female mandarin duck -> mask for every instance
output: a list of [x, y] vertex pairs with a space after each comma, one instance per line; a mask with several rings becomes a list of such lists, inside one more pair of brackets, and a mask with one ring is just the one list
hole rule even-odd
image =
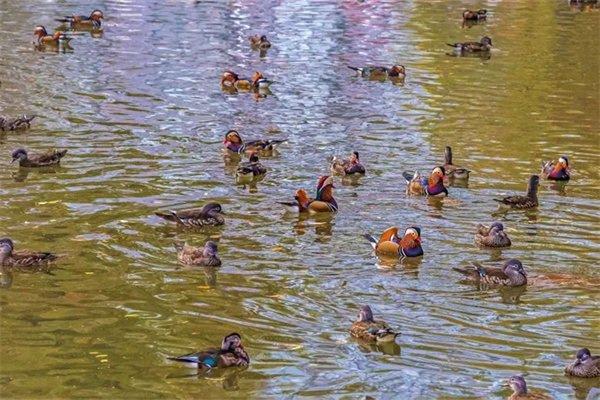
[[475, 263], [471, 266], [461, 268], [453, 267], [453, 270], [459, 272], [467, 277], [467, 279], [474, 281], [474, 283], [498, 286], [508, 286], [513, 287], [527, 285], [527, 279], [525, 271], [521, 262], [515, 259], [511, 259], [506, 262], [502, 268], [492, 267], [484, 267], [477, 263]]
[[363, 235], [371, 244], [377, 255], [390, 256], [416, 257], [424, 255], [421, 245], [420, 227], [411, 227], [407, 228], [402, 239], [398, 238], [398, 227], [390, 227], [384, 231], [378, 240], [371, 235], [367, 234]]
[[589, 349], [583, 348], [576, 353], [576, 359], [565, 368], [565, 373], [570, 376], [584, 378], [595, 378], [600, 377], [600, 356], [592, 356]]
[[254, 35], [249, 38], [250, 42], [252, 48], [256, 50], [256, 49], [265, 50], [270, 48], [271, 44], [267, 38], [266, 35]]
[[43, 167], [54, 166], [59, 165], [60, 161], [66, 154], [68, 150], [53, 150], [45, 153], [35, 154], [29, 154], [26, 150], [21, 148], [13, 151], [11, 164], [12, 163], [18, 160], [21, 167], [26, 167], [30, 168], [35, 167]]
[[264, 78], [263, 74], [258, 71], [255, 71], [250, 79], [243, 78], [239, 78], [238, 74], [234, 72], [230, 71], [225, 71], [221, 78], [221, 86], [225, 88], [232, 88], [243, 91], [248, 91], [267, 88], [274, 82], [265, 78]]
[[453, 163], [452, 154], [452, 150], [450, 146], [446, 146], [445, 151], [445, 162], [444, 167], [446, 175], [450, 178], [461, 179], [468, 179], [470, 172], [469, 170], [454, 164]]
[[225, 336], [219, 349], [213, 348], [176, 357], [169, 357], [170, 360], [197, 364], [199, 370], [203, 372], [216, 367], [222, 368], [240, 366], [244, 367], [249, 365], [250, 359], [243, 346], [241, 336], [237, 333], [231, 333]]
[[12, 240], [8, 238], [2, 238], [0, 241], [0, 266], [21, 268], [30, 267], [44, 266], [57, 259], [56, 255], [48, 252], [14, 251], [14, 245]]
[[178, 260], [182, 263], [187, 265], [196, 266], [218, 267], [221, 265], [221, 261], [217, 254], [218, 249], [216, 243], [212, 241], [207, 241], [204, 247], [195, 247], [187, 245], [187, 243], [182, 244], [176, 244], [175, 246], [178, 253]]
[[53, 35], [49, 35], [44, 26], [37, 26], [34, 31], [34, 34], [37, 38], [37, 45], [43, 45], [58, 46], [62, 44], [67, 45], [73, 39], [60, 31], [55, 32]]
[[481, 39], [481, 42], [471, 42], [455, 43], [453, 44], [447, 43], [448, 46], [453, 47], [456, 51], [461, 52], [490, 52], [492, 45], [492, 39], [486, 36]]
[[372, 311], [370, 305], [365, 305], [361, 307], [357, 320], [351, 325], [350, 332], [351, 336], [364, 341], [372, 343], [379, 343], [392, 342], [399, 334], [391, 329], [383, 320], [374, 320]]
[[448, 196], [448, 191], [443, 182], [445, 176], [446, 176], [444, 167], [438, 166], [433, 169], [429, 178], [421, 177], [416, 171], [413, 175], [405, 171], [403, 175], [407, 183], [407, 194], [432, 196], [441, 197]]
[[539, 182], [539, 177], [536, 175], [532, 175], [529, 180], [527, 188], [526, 196], [520, 195], [507, 196], [501, 199], [493, 199], [505, 206], [516, 209], [525, 209], [534, 208], [538, 206], [538, 199], [537, 194]]
[[56, 21], [68, 24], [71, 29], [79, 29], [84, 28], [101, 29], [101, 21], [104, 17], [102, 11], [96, 9], [92, 11], [92, 12], [89, 16], [79, 15], [66, 16], [60, 19], [56, 19]]
[[464, 20], [474, 21], [485, 20], [487, 17], [487, 10], [483, 9], [481, 9], [477, 11], [465, 10], [462, 15]]
[[295, 192], [294, 201], [292, 202], [277, 202], [283, 205], [290, 209], [292, 212], [299, 213], [308, 212], [308, 207], [312, 199], [310, 199], [307, 193], [304, 189], [299, 189]]
[[558, 162], [550, 161], [542, 163], [542, 169], [541, 174], [545, 179], [559, 181], [568, 181], [570, 178], [570, 171], [568, 158], [565, 156], [561, 156], [558, 160]]
[[349, 66], [347, 67], [355, 71], [356, 71], [358, 76], [365, 77], [373, 79], [378, 78], [383, 78], [387, 77], [394, 78], [405, 78], [406, 74], [405, 67], [402, 65], [394, 65], [390, 68], [379, 66], [373, 66], [359, 67]]
[[31, 127], [31, 122], [36, 116], [27, 117], [26, 115], [21, 115], [23, 116], [12, 119], [9, 119], [0, 115], [0, 131], [12, 131], [23, 130], [27, 129]]
[[209, 203], [200, 208], [195, 208], [176, 211], [160, 212], [154, 213], [158, 216], [168, 221], [174, 222], [181, 226], [190, 227], [219, 226], [224, 224], [224, 219], [221, 205], [217, 203]]
[[229, 130], [226, 134], [223, 143], [226, 151], [235, 154], [239, 154], [260, 152], [263, 155], [269, 155], [282, 143], [286, 142], [286, 140], [266, 139], [252, 140], [245, 142], [242, 139], [239, 133], [235, 130]]
[[236, 171], [236, 177], [239, 182], [246, 182], [251, 181], [264, 176], [268, 170], [260, 162], [258, 157], [256, 153], [252, 153], [250, 156], [249, 161], [240, 165]]
[[515, 375], [509, 378], [507, 382], [511, 389], [513, 390], [513, 394], [506, 399], [509, 400], [526, 400], [524, 399], [533, 400], [551, 400], [552, 398], [547, 395], [543, 393], [537, 392], [529, 392], [525, 380], [522, 376]]
[[353, 175], [360, 174], [362, 175], [366, 173], [365, 167], [361, 164], [358, 152], [354, 151], [351, 156], [347, 159], [338, 159], [335, 155], [332, 159], [330, 167], [332, 173], [342, 175]]
[[477, 228], [477, 232], [475, 235], [475, 242], [478, 246], [483, 247], [499, 248], [511, 246], [511, 241], [510, 239], [504, 230], [503, 224], [499, 222], [493, 222], [489, 227], [479, 224]]

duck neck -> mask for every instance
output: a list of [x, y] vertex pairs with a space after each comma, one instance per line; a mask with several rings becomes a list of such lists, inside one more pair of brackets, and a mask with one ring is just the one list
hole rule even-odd
[[451, 148], [447, 146], [445, 149], [445, 163], [451, 165], [452, 163], [452, 152]]

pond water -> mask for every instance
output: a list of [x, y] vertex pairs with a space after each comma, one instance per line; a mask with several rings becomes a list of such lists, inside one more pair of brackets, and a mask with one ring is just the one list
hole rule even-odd
[[[0, 134], [0, 236], [10, 236], [20, 249], [53, 251], [64, 255], [49, 274], [3, 271], [1, 295], [0, 392], [3, 398], [364, 398], [367, 394], [378, 399], [504, 398], [511, 393], [501, 384], [510, 374], [525, 374], [529, 386], [559, 398], [583, 399], [598, 382], [565, 378], [562, 370], [580, 346], [600, 354], [600, 270], [598, 157], [599, 145], [599, 9], [570, 7], [568, 2], [450, 1], [108, 1], [83, 5], [73, 1], [22, 1], [0, 3], [0, 115], [38, 114], [29, 132]], [[318, 176], [328, 173], [327, 157], [359, 150], [368, 175], [357, 182], [336, 181], [335, 195], [341, 211], [332, 218], [301, 219], [284, 211], [277, 202], [291, 199], [296, 188], [314, 189]], [[235, 166], [223, 161], [221, 140], [232, 127], [246, 137], [287, 139], [279, 154], [263, 160], [269, 171], [264, 180], [250, 187], [235, 184]], [[452, 145], [455, 161], [473, 170], [467, 187], [450, 187], [450, 198], [438, 201], [406, 196], [402, 171], [428, 171], [443, 160], [444, 146]], [[222, 337], [232, 331], [240, 332], [252, 361], [249, 369], [215, 371], [203, 377], [165, 357], [219, 344]], [[76, 35], [67, 54], [34, 50], [30, 33], [38, 23], [54, 29], [58, 16], [90, 12], [95, 6], [105, 12], [103, 36]], [[564, 154], [569, 155], [574, 177], [565, 187], [542, 182], [538, 210], [498, 214], [494, 197], [524, 191], [528, 176], [539, 171], [540, 161]], [[474, 261], [494, 266], [509, 258], [520, 258], [534, 283], [522, 291], [481, 290], [463, 283], [451, 268]], [[421, 260], [396, 262], [376, 259], [362, 233], [376, 234], [391, 226], [421, 226], [425, 255]], [[228, 219], [224, 227], [193, 231], [179, 230], [153, 215], [156, 210], [200, 206], [209, 200], [222, 203]], [[370, 348], [349, 338], [348, 329], [361, 304], [369, 303], [378, 316], [402, 332], [395, 347]], [[223, 265], [217, 272], [179, 266], [173, 244], [181, 240], [199, 246], [210, 238], [218, 241]], [[222, 93], [217, 82], [226, 68], [247, 76], [257, 69], [276, 81], [267, 97]], [[60, 169], [22, 172], [10, 161], [10, 152], [21, 146], [36, 152], [56, 147], [69, 149]], [[497, 219], [505, 223], [514, 245], [501, 253], [482, 250], [473, 245], [474, 226]], [[404, 86], [358, 78], [345, 65], [403, 63], [408, 72]], [[452, 57], [445, 42], [477, 40], [486, 34], [493, 39], [492, 57]], [[461, 26], [463, 8], [488, 8], [488, 22], [473, 26]], [[264, 58], [249, 48], [248, 36], [265, 32], [274, 45]]]

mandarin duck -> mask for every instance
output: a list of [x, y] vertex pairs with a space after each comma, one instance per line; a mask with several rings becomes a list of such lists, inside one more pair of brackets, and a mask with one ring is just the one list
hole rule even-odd
[[407, 194], [418, 195], [425, 195], [433, 197], [434, 196], [439, 197], [448, 196], [448, 191], [443, 182], [445, 176], [446, 176], [444, 167], [438, 166], [433, 169], [429, 178], [421, 177], [418, 172], [411, 174], [408, 172], [404, 172], [403, 175], [407, 183]]
[[471, 42], [455, 43], [453, 44], [447, 43], [448, 46], [453, 47], [456, 51], [464, 53], [483, 52], [490, 52], [492, 45], [492, 39], [486, 36], [481, 39], [481, 42]]
[[541, 174], [543, 178], [548, 180], [563, 181], [568, 181], [570, 178], [570, 171], [568, 158], [565, 156], [561, 156], [556, 163], [555, 161], [542, 162], [542, 169]]
[[292, 202], [277, 202], [283, 205], [291, 211], [297, 213], [308, 212], [308, 206], [312, 200], [309, 197], [307, 193], [304, 189], [299, 189], [295, 192], [294, 201]]
[[484, 20], [487, 18], [487, 10], [483, 9], [481, 9], [477, 11], [465, 10], [462, 15], [463, 16], [463, 20], [475, 21]]
[[495, 201], [500, 203], [505, 206], [516, 209], [525, 209], [534, 208], [538, 206], [538, 199], [537, 194], [539, 182], [539, 176], [535, 175], [532, 175], [529, 180], [527, 188], [526, 196], [520, 195], [514, 195], [505, 197], [501, 199], [492, 199]]
[[37, 38], [37, 42], [36, 44], [41, 46], [44, 45], [57, 46], [64, 45], [68, 45], [72, 38], [66, 35], [60, 31], [56, 31], [53, 35], [49, 35], [44, 26], [37, 26], [34, 30], [34, 34]]
[[93, 10], [89, 16], [79, 15], [66, 16], [60, 19], [56, 19], [56, 21], [68, 24], [69, 28], [74, 29], [80, 29], [84, 28], [99, 29], [101, 28], [101, 20], [104, 18], [102, 10]]
[[266, 35], [254, 35], [249, 38], [249, 40], [252, 48], [256, 50], [256, 49], [265, 50], [270, 48], [271, 44], [269, 40], [267, 39]]
[[522, 376], [516, 375], [508, 379], [507, 383], [513, 391], [513, 394], [506, 399], [509, 400], [526, 400], [524, 399], [533, 400], [551, 400], [552, 398], [545, 394], [540, 392], [529, 392], [525, 380]]
[[590, 350], [586, 348], [581, 348], [576, 354], [576, 359], [565, 368], [565, 373], [570, 376], [584, 378], [595, 378], [600, 377], [600, 356], [592, 356]]
[[33, 154], [28, 154], [25, 149], [20, 148], [12, 152], [12, 163], [18, 160], [21, 167], [43, 167], [54, 166], [59, 165], [61, 159], [64, 157], [68, 150], [53, 150], [45, 153]]
[[250, 91], [260, 89], [265, 89], [269, 87], [273, 82], [273, 81], [267, 79], [258, 71], [254, 72], [251, 78], [239, 78], [238, 74], [234, 72], [230, 71], [225, 71], [221, 78], [221, 86], [225, 88], [232, 88], [237, 90], [246, 91]]
[[9, 238], [2, 238], [0, 241], [0, 266], [21, 268], [45, 266], [59, 257], [53, 253], [45, 252], [20, 251], [16, 253], [14, 250], [14, 242]]
[[346, 66], [355, 71], [356, 71], [357, 75], [363, 77], [374, 79], [380, 79], [388, 77], [393, 78], [405, 78], [406, 74], [405, 67], [402, 65], [394, 65], [389, 68], [381, 66], [370, 66], [362, 67]]
[[208, 203], [201, 208], [196, 208], [174, 211], [171, 210], [166, 212], [155, 212], [156, 215], [168, 221], [174, 222], [181, 226], [190, 227], [198, 227], [223, 225], [225, 221], [223, 215], [224, 213], [220, 204], [216, 203]]
[[240, 182], [246, 182], [251, 181], [264, 176], [268, 170], [260, 162], [258, 157], [256, 153], [252, 153], [249, 158], [249, 162], [243, 163], [237, 168], [236, 173], [236, 179]]
[[191, 246], [186, 243], [182, 244], [175, 244], [178, 255], [178, 260], [182, 263], [188, 265], [195, 266], [218, 267], [221, 265], [221, 261], [217, 254], [218, 249], [216, 243], [212, 241], [207, 241], [203, 247], [197, 247]]
[[450, 178], [461, 179], [468, 179], [470, 172], [469, 170], [454, 164], [452, 160], [452, 150], [450, 146], [446, 146], [444, 156], [445, 154], [445, 162], [444, 167], [446, 175]]
[[511, 241], [507, 234], [504, 230], [503, 224], [499, 222], [493, 222], [489, 227], [481, 224], [477, 225], [477, 231], [475, 235], [475, 242], [478, 246], [483, 247], [499, 248], [511, 246]]
[[332, 174], [347, 175], [364, 175], [366, 171], [360, 160], [358, 152], [354, 151], [349, 158], [345, 159], [341, 159], [334, 156], [332, 159], [330, 167]]
[[410, 227], [406, 229], [403, 237], [399, 239], [397, 227], [390, 227], [383, 232], [378, 240], [370, 234], [365, 234], [364, 236], [371, 244], [377, 255], [385, 256], [404, 257], [416, 257], [424, 255], [421, 245], [421, 232], [419, 227]]
[[506, 286], [513, 287], [522, 286], [527, 284], [527, 277], [522, 264], [519, 260], [512, 259], [505, 262], [503, 267], [485, 267], [477, 263], [472, 263], [473, 265], [461, 268], [453, 267], [452, 269], [466, 276], [466, 279], [473, 281], [478, 284], [482, 284], [494, 286]]
[[11, 119], [5, 118], [7, 117], [0, 116], [0, 131], [9, 131], [24, 130], [30, 128], [31, 122], [36, 116], [27, 117], [25, 114], [20, 117], [18, 117]]
[[379, 343], [392, 342], [400, 333], [393, 331], [383, 320], [374, 320], [373, 314], [370, 305], [365, 305], [360, 308], [357, 320], [351, 325], [350, 332], [351, 336], [369, 343]]
[[223, 368], [240, 366], [244, 367], [249, 365], [250, 359], [242, 344], [241, 336], [237, 333], [231, 333], [224, 337], [220, 349], [212, 348], [176, 357], [169, 357], [170, 360], [189, 363], [197, 364], [199, 370], [203, 372], [218, 367]]
[[269, 155], [282, 143], [286, 142], [288, 140], [267, 139], [252, 140], [245, 142], [242, 139], [240, 134], [235, 130], [229, 130], [226, 134], [223, 143], [226, 151], [231, 154], [239, 154], [259, 152], [262, 155]]

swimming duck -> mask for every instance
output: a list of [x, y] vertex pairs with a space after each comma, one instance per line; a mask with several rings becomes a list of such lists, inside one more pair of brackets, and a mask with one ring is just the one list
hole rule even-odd
[[489, 52], [492, 46], [492, 39], [486, 36], [481, 39], [481, 42], [471, 42], [455, 43], [453, 44], [447, 43], [448, 46], [453, 47], [456, 51], [463, 52]]
[[49, 35], [44, 26], [37, 26], [34, 30], [34, 36], [37, 36], [37, 45], [49, 45], [53, 46], [66, 45], [73, 39], [60, 31], [56, 31], [53, 35]]
[[291, 211], [297, 213], [302, 213], [308, 211], [308, 206], [312, 200], [309, 197], [307, 193], [304, 189], [298, 189], [295, 193], [294, 200], [296, 201], [290, 202], [277, 202], [283, 205]]
[[155, 212], [156, 215], [168, 221], [174, 222], [181, 226], [190, 227], [198, 227], [224, 225], [224, 220], [222, 208], [220, 204], [216, 203], [208, 203], [201, 208], [195, 208], [176, 211], [160, 212]]
[[333, 157], [331, 162], [330, 169], [333, 174], [346, 175], [365, 174], [366, 171], [363, 165], [361, 164], [358, 152], [354, 151], [348, 159], [340, 159], [336, 157]]
[[357, 320], [351, 325], [350, 332], [351, 336], [364, 341], [372, 343], [392, 342], [399, 334], [391, 329], [383, 320], [374, 321], [373, 314], [370, 305], [365, 305], [361, 307]]
[[266, 79], [261, 72], [257, 71], [254, 72], [251, 78], [239, 78], [238, 74], [234, 72], [230, 71], [225, 71], [221, 78], [221, 86], [225, 88], [232, 88], [243, 91], [250, 91], [260, 89], [265, 89], [269, 87], [273, 82], [273, 81]]
[[429, 178], [421, 177], [417, 171], [413, 174], [404, 171], [403, 176], [407, 183], [407, 194], [418, 195], [423, 195], [441, 197], [449, 195], [447, 188], [444, 185], [443, 180], [446, 174], [445, 167], [439, 166], [433, 169]]
[[504, 230], [503, 224], [499, 222], [493, 222], [489, 227], [481, 224], [479, 224], [477, 228], [477, 232], [475, 235], [475, 242], [478, 246], [485, 247], [499, 248], [511, 246], [511, 241], [510, 239]]
[[373, 66], [359, 67], [349, 66], [347, 67], [355, 71], [356, 71], [358, 76], [372, 78], [372, 79], [389, 77], [394, 78], [405, 78], [406, 74], [404, 65], [394, 65], [390, 68], [379, 66]]
[[539, 182], [539, 177], [536, 175], [532, 175], [529, 180], [527, 188], [526, 196], [520, 195], [507, 196], [501, 199], [493, 199], [496, 201], [506, 206], [517, 209], [525, 209], [534, 208], [538, 206], [538, 201], [537, 194]]
[[527, 285], [527, 279], [525, 271], [521, 262], [515, 259], [510, 260], [506, 261], [502, 268], [494, 267], [484, 267], [477, 263], [475, 263], [471, 266], [461, 268], [453, 267], [454, 270], [464, 275], [469, 279], [479, 284], [493, 285], [513, 287]]
[[47, 252], [38, 252], [24, 251], [14, 252], [14, 242], [9, 238], [2, 238], [0, 241], [0, 266], [23, 268], [28, 267], [44, 266], [58, 258], [55, 254]]
[[186, 243], [182, 244], [176, 244], [175, 246], [178, 253], [178, 260], [182, 263], [187, 265], [198, 266], [218, 267], [222, 264], [217, 254], [217, 244], [212, 241], [207, 241], [204, 247], [196, 247], [190, 246]]
[[58, 165], [67, 152], [67, 150], [54, 150], [44, 153], [37, 154], [33, 154], [29, 155], [25, 149], [20, 148], [12, 152], [12, 159], [11, 163], [18, 160], [21, 167], [41, 167], [54, 166]]
[[255, 49], [265, 50], [270, 48], [271, 44], [269, 40], [267, 39], [266, 35], [258, 36], [260, 35], [254, 35], [249, 38], [250, 42], [252, 48]]
[[237, 333], [231, 333], [225, 336], [219, 349], [213, 348], [176, 357], [169, 357], [170, 360], [197, 364], [199, 370], [206, 371], [216, 367], [222, 368], [227, 367], [243, 366], [244, 367], [249, 365], [250, 359], [243, 346], [241, 336]]
[[93, 10], [89, 16], [79, 15], [66, 16], [60, 19], [56, 19], [56, 21], [68, 24], [71, 29], [85, 28], [101, 29], [101, 20], [104, 18], [102, 10], [97, 10]]
[[450, 178], [461, 179], [468, 179], [470, 172], [469, 170], [453, 164], [452, 159], [452, 150], [450, 146], [445, 146], [445, 162], [444, 167], [446, 175]]
[[522, 376], [515, 375], [509, 378], [507, 383], [511, 388], [513, 390], [513, 394], [506, 399], [508, 400], [551, 400], [552, 398], [542, 393], [536, 392], [529, 392], [525, 380]]
[[9, 119], [0, 115], [0, 131], [11, 131], [22, 130], [30, 128], [31, 122], [36, 116], [27, 117], [25, 114], [20, 117], [17, 117], [13, 119]]
[[400, 239], [398, 235], [398, 227], [390, 227], [384, 231], [378, 240], [371, 235], [367, 234], [363, 235], [371, 244], [377, 255], [380, 255], [408, 257], [416, 257], [424, 255], [421, 245], [420, 227], [410, 227], [405, 230], [404, 236]]
[[555, 161], [542, 162], [542, 169], [541, 173], [542, 177], [549, 180], [562, 181], [567, 181], [570, 179], [570, 175], [569, 162], [567, 156], [561, 156], [555, 164]]
[[333, 189], [335, 188], [333, 184], [333, 178], [330, 176], [320, 176], [317, 186], [317, 194], [315, 200], [310, 201], [307, 208], [310, 214], [327, 212], [328, 213], [332, 212], [334, 213], [338, 211], [338, 206], [336, 201], [333, 196]]
[[589, 349], [583, 348], [576, 353], [576, 359], [565, 368], [565, 373], [570, 376], [585, 378], [595, 378], [600, 377], [600, 356], [592, 356]]
[[249, 158], [249, 162], [243, 164], [239, 166], [236, 172], [236, 176], [239, 181], [250, 181], [263, 176], [266, 174], [267, 170], [260, 162], [258, 157], [256, 153], [252, 153]]
[[483, 9], [481, 9], [477, 11], [465, 10], [463, 13], [463, 19], [466, 20], [485, 20], [487, 16], [487, 10]]
[[286, 140], [268, 139], [251, 140], [246, 142], [243, 141], [240, 134], [235, 130], [229, 130], [226, 134], [223, 143], [226, 151], [237, 154], [249, 153], [247, 154], [258, 152], [264, 155], [268, 155], [282, 143], [286, 142]]

